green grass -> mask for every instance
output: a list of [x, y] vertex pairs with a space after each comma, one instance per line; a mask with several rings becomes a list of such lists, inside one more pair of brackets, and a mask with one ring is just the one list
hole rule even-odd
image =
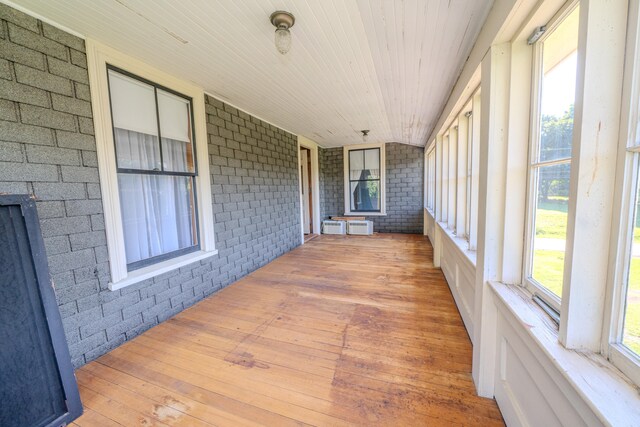
[[640, 258], [633, 258], [631, 263], [628, 294], [627, 299], [627, 306], [624, 324], [624, 332], [623, 343], [637, 354], [640, 355]]
[[567, 213], [555, 210], [542, 209], [538, 208], [536, 212], [536, 237], [560, 239], [564, 240], [566, 237]]
[[534, 255], [533, 272], [532, 276], [537, 281], [559, 297], [562, 297], [562, 288], [564, 264], [564, 257], [565, 253], [562, 251], [540, 250], [536, 250]]
[[[637, 354], [640, 355], [640, 258], [633, 258], [631, 263], [629, 287], [628, 293], [626, 314], [624, 324], [624, 334], [623, 343]], [[561, 298], [564, 261], [564, 252], [560, 251], [541, 250], [537, 250], [535, 254], [533, 270], [533, 278]]]
[[[640, 356], [640, 258], [633, 258], [631, 263], [626, 313], [624, 324], [624, 332], [623, 343]], [[532, 276], [537, 281], [542, 284], [552, 292], [561, 298], [564, 264], [564, 252], [551, 250], [536, 250], [534, 254], [534, 260]], [[540, 238], [559, 239], [566, 240], [567, 206], [567, 201], [551, 200], [547, 202], [539, 202], [536, 214], [536, 236]], [[640, 243], [640, 226], [635, 226], [634, 231], [634, 243]]]

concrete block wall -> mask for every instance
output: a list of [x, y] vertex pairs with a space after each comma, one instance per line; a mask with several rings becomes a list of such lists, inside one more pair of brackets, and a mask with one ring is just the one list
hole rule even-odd
[[320, 211], [320, 219], [326, 219], [335, 216], [340, 216], [344, 214], [344, 202], [343, 151], [342, 147], [325, 149], [319, 148], [318, 159], [319, 157]]
[[424, 152], [422, 147], [396, 143], [388, 143], [386, 147], [386, 207], [387, 215], [383, 217], [370, 217], [374, 222], [374, 229], [383, 232], [389, 232], [423, 234], [423, 214], [424, 206], [423, 201]]
[[[389, 143], [385, 145], [386, 167], [386, 216], [368, 216], [374, 223], [374, 231], [384, 232], [423, 234], [423, 180], [424, 168], [423, 149], [419, 147], [396, 143]], [[319, 156], [321, 219], [344, 214], [344, 173], [343, 148], [321, 149]]]
[[35, 195], [50, 269], [74, 366], [79, 366], [101, 355], [299, 245], [300, 235], [296, 140], [294, 136], [209, 97], [206, 101], [214, 219], [218, 255], [114, 292], [107, 289], [110, 278], [88, 79], [84, 41], [0, 3], [0, 193]]

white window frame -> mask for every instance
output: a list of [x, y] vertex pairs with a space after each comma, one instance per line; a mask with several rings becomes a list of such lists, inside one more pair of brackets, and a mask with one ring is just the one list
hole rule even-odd
[[[364, 144], [352, 145], [343, 147], [344, 203], [344, 216], [386, 216], [386, 168], [385, 143], [373, 143], [371, 144]], [[380, 149], [380, 212], [365, 212], [351, 211], [351, 201], [349, 173], [349, 151], [355, 150], [372, 149], [376, 148]]]
[[435, 173], [434, 175], [433, 206], [430, 210], [436, 220], [444, 228], [460, 239], [457, 244], [464, 250], [475, 252], [477, 244], [477, 226], [479, 191], [479, 152], [480, 126], [480, 97], [481, 89], [479, 85], [464, 102], [459, 101], [460, 107], [457, 114], [451, 115], [452, 119], [443, 126], [441, 131], [430, 146], [429, 153], [433, 153]]
[[471, 184], [470, 188], [471, 192], [469, 213], [470, 217], [469, 230], [469, 251], [475, 251], [477, 247], [479, 196], [479, 170], [480, 164], [479, 160], [480, 148], [481, 120], [481, 88], [479, 87], [471, 97], [472, 114], [471, 127], [472, 138], [470, 150], [471, 154]]
[[[542, 77], [542, 46], [544, 42], [573, 11], [579, 2], [577, 0], [567, 2], [552, 18], [543, 36], [533, 44], [532, 77], [529, 153], [527, 168], [527, 195], [524, 257], [522, 274], [523, 274], [522, 282], [527, 290], [541, 299], [559, 314], [561, 310], [561, 299], [542, 284], [537, 282], [532, 276], [533, 258], [534, 253], [533, 249], [535, 232], [535, 212], [537, 192], [537, 183], [535, 171], [547, 166], [569, 163], [571, 165], [572, 157], [555, 160], [541, 161], [537, 159], [540, 142], [541, 100], [542, 93], [540, 84]], [[563, 282], [563, 288], [570, 285]], [[574, 130], [576, 126], [576, 118], [574, 118]]]
[[636, 143], [640, 137], [637, 133], [636, 125], [640, 119], [640, 8], [637, 2], [630, 2], [627, 35], [627, 42], [623, 99], [622, 100], [619, 149], [615, 190], [615, 201], [613, 212], [620, 212], [619, 216], [614, 216], [612, 223], [612, 239], [609, 263], [610, 277], [608, 285], [607, 310], [603, 331], [603, 351], [610, 361], [636, 384], [640, 386], [640, 357], [622, 344], [627, 289], [633, 238], [634, 208], [637, 189], [636, 185], [640, 186], [640, 143]]
[[426, 154], [427, 174], [427, 208], [432, 214], [435, 210], [435, 200], [436, 178], [436, 162], [435, 141], [429, 150]]
[[473, 176], [473, 158], [474, 140], [473, 117], [473, 101], [470, 101], [463, 110], [462, 115], [466, 121], [467, 134], [466, 139], [466, 150], [467, 158], [465, 159], [466, 167], [465, 175], [464, 179], [465, 183], [465, 212], [463, 237], [468, 242], [470, 241], [471, 219]]
[[449, 164], [448, 177], [448, 209], [447, 226], [452, 235], [456, 235], [457, 204], [458, 192], [458, 155], [457, 151], [458, 147], [458, 125], [456, 120], [449, 129], [448, 136], [448, 160]]
[[441, 194], [441, 222], [446, 229], [449, 216], [448, 208], [449, 206], [448, 196], [449, 198], [449, 134], [448, 131], [442, 136], [442, 176], [441, 187], [442, 185]]
[[[216, 254], [211, 195], [205, 108], [203, 89], [169, 75], [97, 42], [87, 39], [86, 45], [97, 152], [109, 260], [111, 276], [110, 289], [116, 290], [212, 256]], [[193, 101], [193, 114], [197, 168], [198, 172], [195, 189], [198, 202], [198, 224], [200, 236], [200, 250], [184, 255], [166, 260], [132, 271], [127, 270], [116, 166], [115, 147], [113, 136], [108, 84], [107, 65], [111, 65], [190, 97]]]

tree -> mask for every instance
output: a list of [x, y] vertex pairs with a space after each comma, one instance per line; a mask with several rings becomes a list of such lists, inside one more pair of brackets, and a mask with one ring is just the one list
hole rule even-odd
[[[561, 116], [545, 115], [542, 116], [541, 125], [539, 161], [546, 161], [566, 158], [571, 156], [573, 129], [574, 107], [572, 104], [569, 109]], [[568, 199], [569, 188], [570, 164], [558, 164], [550, 166], [544, 166], [539, 169], [538, 197], [539, 201], [548, 201], [551, 196], [558, 200]]]

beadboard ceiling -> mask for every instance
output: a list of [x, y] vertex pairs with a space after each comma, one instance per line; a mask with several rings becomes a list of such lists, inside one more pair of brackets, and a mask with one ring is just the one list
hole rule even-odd
[[[14, 4], [85, 36], [99, 41], [178, 77], [194, 82], [216, 97], [291, 132], [305, 136], [325, 147], [333, 147], [363, 142], [359, 130], [370, 129], [369, 142], [398, 142], [423, 146], [472, 47], [493, 0], [112, 0], [13, 0]], [[274, 28], [268, 20], [274, 10], [288, 10], [296, 16], [296, 22], [292, 30], [292, 49], [285, 57], [277, 52], [274, 45]]]

